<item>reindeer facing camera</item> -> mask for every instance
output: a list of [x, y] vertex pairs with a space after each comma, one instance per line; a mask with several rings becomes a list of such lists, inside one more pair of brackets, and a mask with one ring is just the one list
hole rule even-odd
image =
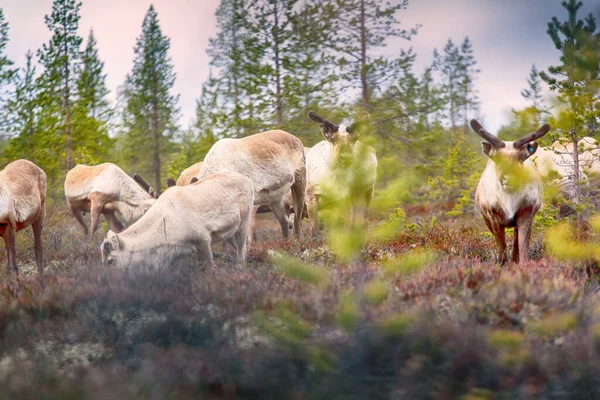
[[484, 129], [474, 118], [470, 123], [473, 130], [483, 139], [482, 146], [483, 152], [490, 158], [478, 184], [475, 199], [476, 204], [482, 215], [487, 226], [494, 236], [498, 247], [499, 255], [498, 261], [504, 265], [508, 260], [506, 248], [505, 228], [514, 227], [514, 246], [512, 256], [512, 261], [522, 263], [528, 260], [528, 250], [534, 216], [540, 208], [542, 203], [542, 181], [539, 173], [529, 158], [537, 151], [538, 147], [536, 140], [548, 133], [550, 127], [547, 123], [533, 133], [524, 136], [514, 141], [504, 142]]

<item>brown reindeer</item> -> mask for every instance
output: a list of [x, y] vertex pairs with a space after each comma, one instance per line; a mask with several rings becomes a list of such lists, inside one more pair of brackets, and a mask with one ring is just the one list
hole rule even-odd
[[[100, 214], [104, 215], [113, 231], [119, 232], [139, 219], [156, 201], [152, 188], [144, 186], [145, 181], [135, 174], [133, 178], [129, 176], [117, 165], [110, 163], [104, 163], [96, 166], [77, 165], [67, 173], [64, 186], [65, 194], [68, 207], [78, 222], [82, 225], [85, 234], [93, 235], [98, 228]], [[82, 216], [84, 212], [90, 212], [90, 228]]]
[[496, 241], [499, 253], [499, 262], [504, 265], [508, 260], [506, 248], [505, 228], [514, 227], [514, 246], [512, 256], [512, 261], [521, 263], [528, 260], [528, 251], [533, 219], [542, 204], [542, 185], [541, 176], [529, 158], [539, 149], [536, 140], [543, 136], [551, 129], [547, 123], [534, 133], [526, 135], [514, 141], [504, 142], [484, 129], [476, 120], [471, 120], [471, 127], [477, 134], [485, 140], [482, 144], [483, 152], [490, 158], [478, 184], [475, 199], [476, 204], [482, 215], [487, 226], [494, 236]]
[[43, 248], [41, 236], [42, 232], [45, 212], [45, 204], [47, 184], [47, 178], [44, 171], [28, 160], [17, 160], [7, 165], [0, 173], [0, 234], [5, 242], [7, 253], [7, 267], [9, 271], [13, 271], [18, 274], [16, 262], [16, 248], [15, 241], [17, 232], [31, 225], [33, 231], [37, 268], [40, 275], [43, 270]]

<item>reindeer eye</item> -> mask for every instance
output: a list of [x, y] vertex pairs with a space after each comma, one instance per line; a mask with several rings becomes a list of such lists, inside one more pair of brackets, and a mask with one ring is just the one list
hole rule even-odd
[[533, 145], [529, 144], [527, 148], [528, 152], [531, 153], [532, 153], [534, 149]]
[[114, 263], [114, 259], [110, 258], [108, 260], [107, 258], [107, 263], [108, 265], [112, 265]]

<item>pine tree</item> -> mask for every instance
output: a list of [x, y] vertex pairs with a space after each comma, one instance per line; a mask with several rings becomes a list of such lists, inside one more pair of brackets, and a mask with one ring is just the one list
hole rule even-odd
[[18, 75], [14, 97], [11, 100], [8, 107], [12, 116], [11, 130], [12, 136], [5, 154], [9, 159], [26, 158], [34, 162], [38, 162], [36, 152], [39, 146], [38, 129], [40, 108], [39, 105], [39, 92], [36, 82], [36, 69], [32, 62], [33, 55], [29, 50], [26, 54], [26, 65], [21, 71], [21, 76]]
[[[65, 160], [64, 165], [68, 171], [73, 165], [72, 158], [72, 108], [77, 92], [77, 80], [81, 58], [80, 46], [83, 40], [77, 33], [81, 3], [74, 0], [54, 0], [51, 14], [45, 16], [45, 22], [52, 35], [51, 40], [38, 51], [38, 56], [44, 69], [39, 84], [41, 88], [42, 108], [42, 122], [46, 131], [46, 142], [48, 146], [48, 155], [54, 162], [54, 167], [59, 167], [58, 159], [64, 156]], [[64, 142], [64, 154], [62, 147]]]
[[14, 63], [5, 53], [9, 38], [9, 26], [4, 16], [3, 9], [0, 7], [0, 137], [7, 136], [2, 132], [8, 130], [8, 122], [9, 118], [8, 113], [8, 104], [10, 96], [10, 87], [14, 80], [18, 69], [13, 68]]
[[534, 63], [532, 65], [529, 76], [527, 80], [528, 88], [521, 91], [522, 97], [530, 101], [532, 106], [540, 110], [544, 109], [543, 102], [542, 88], [539, 73]]
[[[125, 130], [124, 142], [123, 146], [131, 165], [142, 172], [154, 177], [155, 188], [160, 194], [161, 188], [161, 180], [163, 173], [163, 153], [167, 153], [172, 143], [172, 139], [177, 130], [178, 104], [179, 96], [171, 93], [175, 79], [171, 60], [168, 56], [170, 41], [161, 31], [157, 14], [152, 4], [148, 10], [143, 22], [141, 35], [137, 39], [133, 69], [126, 79], [122, 92], [125, 103], [123, 114], [123, 126]], [[152, 160], [151, 165], [146, 162], [147, 158]]]
[[[215, 37], [210, 39], [207, 53], [211, 58], [211, 65], [218, 68], [220, 73], [221, 89], [220, 96], [223, 100], [223, 111], [230, 115], [222, 129], [228, 135], [239, 137], [253, 133], [254, 123], [249, 116], [253, 114], [251, 107], [255, 102], [251, 100], [255, 96], [256, 88], [248, 72], [255, 65], [259, 63], [258, 55], [254, 52], [247, 51], [247, 43], [250, 37], [250, 26], [248, 14], [248, 0], [222, 0], [216, 13], [218, 33]], [[215, 79], [211, 76], [210, 80]]]
[[[252, 25], [252, 39], [247, 43], [250, 51], [260, 55], [261, 62], [259, 74], [255, 76], [255, 83], [263, 85], [263, 106], [268, 114], [273, 116], [275, 125], [280, 128], [284, 125], [285, 106], [284, 101], [286, 80], [294, 79], [294, 73], [287, 68], [293, 52], [293, 38], [296, 34], [293, 30], [292, 21], [295, 13], [294, 8], [299, 4], [299, 0], [251, 0], [250, 7], [254, 11]], [[261, 82], [260, 73], [266, 81]]]
[[[580, 20], [577, 14], [583, 4], [579, 1], [571, 0], [561, 2], [568, 13], [567, 21], [561, 22], [555, 16], [548, 24], [547, 32], [557, 49], [561, 52], [560, 65], [549, 67], [547, 72], [540, 72], [540, 78], [548, 84], [551, 90], [559, 93], [559, 100], [568, 107], [553, 124], [556, 129], [568, 138], [573, 145], [574, 174], [575, 182], [579, 182], [581, 175], [579, 167], [579, 142], [586, 136], [593, 136], [597, 133], [600, 117], [600, 100], [596, 90], [599, 84], [600, 68], [600, 58], [598, 44], [600, 40], [600, 33], [595, 33], [597, 28], [595, 18], [590, 13], [584, 20]], [[580, 200], [579, 193], [574, 198], [575, 203]]]
[[474, 84], [476, 77], [480, 70], [476, 68], [477, 62], [475, 59], [472, 44], [470, 39], [467, 35], [461, 45], [460, 50], [460, 66], [462, 71], [461, 84], [463, 116], [465, 133], [466, 135], [469, 131], [469, 127], [468, 125], [470, 117], [469, 112], [472, 111], [478, 112], [480, 103]]
[[457, 124], [461, 116], [461, 111], [465, 105], [465, 101], [463, 88], [464, 80], [464, 74], [463, 59], [459, 46], [458, 48], [450, 38], [445, 45], [442, 54], [435, 49], [433, 54], [434, 58], [433, 66], [440, 76], [441, 84], [441, 95], [445, 104], [445, 115], [449, 123], [453, 133], [456, 133]]
[[78, 163], [96, 164], [107, 159], [111, 152], [112, 142], [108, 135], [108, 126], [112, 111], [106, 97], [109, 92], [105, 85], [106, 76], [103, 72], [104, 64], [98, 57], [97, 44], [92, 30], [90, 30], [85, 50], [82, 57], [83, 67], [77, 82], [78, 96], [73, 108], [73, 139], [75, 158]]
[[337, 35], [334, 48], [337, 52], [338, 67], [341, 71], [341, 76], [348, 86], [360, 89], [361, 97], [361, 106], [364, 112], [371, 112], [371, 105], [370, 99], [376, 87], [380, 87], [392, 77], [394, 63], [382, 56], [375, 56], [376, 51], [385, 46], [389, 38], [396, 37], [410, 39], [417, 31], [418, 26], [407, 30], [398, 28], [400, 24], [396, 17], [396, 13], [407, 8], [409, 0], [403, 0], [393, 6], [389, 1], [373, 0], [336, 0], [334, 12], [335, 18], [330, 20]]

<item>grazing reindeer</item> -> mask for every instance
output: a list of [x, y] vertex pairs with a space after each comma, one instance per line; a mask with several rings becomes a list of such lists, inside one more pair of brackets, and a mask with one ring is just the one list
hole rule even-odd
[[47, 186], [47, 178], [44, 171], [28, 160], [17, 160], [8, 164], [0, 173], [0, 234], [5, 242], [7, 253], [7, 265], [9, 272], [13, 271], [18, 274], [16, 262], [16, 248], [15, 241], [17, 232], [31, 225], [34, 234], [36, 261], [39, 275], [43, 270], [43, 246], [41, 237], [45, 213], [45, 202]]
[[311, 223], [311, 234], [316, 235], [319, 229], [318, 204], [323, 194], [323, 185], [328, 183], [337, 185], [338, 192], [334, 194], [342, 198], [349, 197], [352, 202], [352, 223], [354, 223], [356, 211], [355, 199], [360, 198], [364, 203], [364, 224], [367, 225], [368, 215], [368, 208], [373, 197], [377, 174], [377, 158], [374, 148], [359, 141], [353, 135], [353, 127], [347, 127], [343, 125], [336, 125], [311, 111], [308, 116], [314, 121], [320, 124], [321, 131], [326, 140], [320, 142], [311, 149], [306, 156], [307, 174], [307, 203], [309, 219]]
[[226, 241], [237, 251], [236, 263], [240, 266], [246, 266], [248, 225], [254, 201], [254, 190], [252, 181], [243, 175], [229, 171], [212, 175], [190, 185], [173, 187], [165, 191], [148, 212], [132, 225], [119, 234], [109, 231], [101, 246], [102, 257], [104, 264], [115, 264], [120, 267], [138, 263], [158, 267], [165, 266], [178, 257], [196, 252], [200, 253], [209, 268], [214, 268], [211, 244]]
[[[302, 142], [297, 138], [289, 133], [279, 130], [274, 130], [251, 135], [243, 138], [235, 139], [228, 138], [217, 141], [211, 148], [205, 158], [201, 169], [197, 177], [201, 180], [210, 175], [224, 171], [234, 171], [246, 176], [252, 180], [255, 192], [253, 216], [260, 205], [268, 205], [279, 221], [284, 238], [288, 238], [289, 234], [288, 220], [284, 210], [283, 197], [291, 190], [294, 210], [298, 210], [298, 215], [302, 214], [304, 202], [306, 181], [306, 171], [304, 149]], [[301, 218], [296, 218], [293, 227], [296, 238], [301, 239]], [[252, 239], [255, 228], [255, 218], [252, 218], [249, 237]]]
[[542, 185], [541, 176], [529, 158], [539, 149], [536, 140], [543, 136], [551, 129], [547, 123], [534, 133], [526, 135], [512, 142], [504, 142], [484, 129], [476, 120], [471, 120], [471, 127], [477, 134], [485, 140], [482, 144], [483, 152], [490, 158], [479, 182], [476, 193], [475, 202], [482, 215], [487, 226], [495, 237], [499, 252], [499, 262], [504, 265], [508, 260], [506, 249], [505, 228], [514, 227], [515, 234], [512, 261], [521, 263], [528, 260], [528, 250], [532, 227], [533, 218], [542, 205]]
[[[156, 202], [156, 198], [147, 192], [153, 192], [150, 187], [141, 188], [136, 181], [115, 164], [105, 163], [95, 166], [77, 165], [67, 173], [64, 188], [68, 207], [76, 219], [82, 226], [86, 235], [93, 235], [98, 227], [100, 214], [104, 215], [113, 231], [119, 232], [137, 220]], [[90, 229], [83, 217], [84, 212], [90, 212]], [[136, 176], [138, 181], [143, 182], [140, 177]]]
[[189, 167], [182, 171], [179, 177], [176, 181], [172, 178], [167, 178], [167, 187], [178, 186], [183, 186], [188, 185], [197, 181], [198, 180], [197, 176], [202, 166], [203, 162], [201, 161]]

